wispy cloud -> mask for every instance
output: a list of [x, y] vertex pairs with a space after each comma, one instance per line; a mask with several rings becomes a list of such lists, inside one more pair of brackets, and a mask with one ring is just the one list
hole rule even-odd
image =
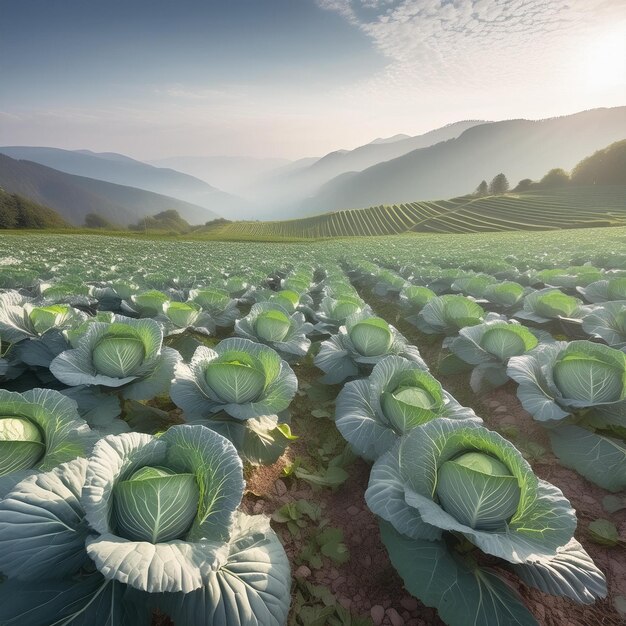
[[622, 0], [507, 0], [316, 0], [321, 8], [337, 12], [369, 36], [379, 51], [390, 60], [385, 72], [375, 77], [373, 85], [414, 90], [433, 88], [458, 92], [459, 88], [489, 89], [506, 81], [540, 80], [550, 74], [558, 74], [571, 65], [576, 42], [583, 43], [586, 36], [610, 26], [612, 19], [626, 16]]

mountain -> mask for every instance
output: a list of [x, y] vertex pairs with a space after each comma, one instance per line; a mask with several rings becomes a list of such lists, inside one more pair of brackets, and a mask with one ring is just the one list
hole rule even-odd
[[217, 217], [215, 213], [199, 206], [174, 198], [144, 190], [62, 172], [30, 161], [16, 160], [0, 153], [0, 186], [7, 192], [21, 195], [33, 201], [47, 206], [55, 210], [66, 220], [74, 225], [83, 225], [86, 214], [95, 213], [112, 222], [123, 225], [127, 225], [149, 215], [171, 209], [177, 210], [184, 219], [193, 224], [202, 224]]
[[59, 228], [69, 228], [70, 226], [58, 213], [49, 208], [31, 201], [19, 195], [9, 193], [0, 187], [0, 229], [14, 229], [31, 228], [36, 229]]
[[555, 167], [570, 169], [582, 158], [612, 142], [626, 137], [626, 107], [595, 109], [567, 116], [536, 121], [520, 119], [476, 125], [464, 131], [459, 137], [409, 152], [401, 157], [377, 164], [362, 171], [342, 174], [323, 186], [316, 194], [301, 205], [303, 215], [336, 209], [460, 196], [474, 190], [483, 178], [488, 181], [500, 172], [505, 173], [512, 186], [522, 178], [540, 179], [546, 171]]
[[411, 137], [406, 134], [397, 134], [393, 136], [388, 138], [378, 138], [369, 143], [370, 145], [381, 144], [393, 143], [401, 140], [410, 139]]
[[246, 205], [245, 201], [224, 192], [192, 176], [167, 168], [156, 167], [116, 153], [97, 153], [86, 150], [73, 151], [47, 147], [7, 146], [0, 148], [0, 152], [14, 159], [31, 161], [67, 173], [145, 190], [179, 199], [222, 214], [235, 214]]
[[297, 211], [296, 206], [304, 199], [316, 193], [320, 187], [336, 177], [348, 172], [361, 171], [373, 165], [399, 157], [416, 149], [426, 147], [458, 136], [467, 129], [484, 122], [474, 120], [454, 123], [418, 136], [386, 140], [377, 140], [352, 150], [338, 150], [330, 153], [307, 166], [291, 171], [274, 172], [253, 189], [254, 194], [271, 210], [271, 215], [291, 216]]

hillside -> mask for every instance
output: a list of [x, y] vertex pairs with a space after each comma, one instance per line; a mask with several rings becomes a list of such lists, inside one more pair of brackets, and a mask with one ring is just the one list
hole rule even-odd
[[626, 139], [624, 139], [596, 152], [592, 155], [582, 160], [574, 169], [571, 174], [571, 179], [574, 184], [587, 185], [625, 184], [626, 180]]
[[205, 233], [214, 239], [278, 239], [374, 236], [412, 232], [451, 233], [522, 230], [546, 230], [604, 226], [626, 226], [626, 184], [613, 186], [568, 187], [563, 189], [535, 190], [522, 193], [483, 197], [465, 196], [449, 200], [416, 202], [340, 211], [297, 220], [266, 222], [236, 222], [195, 230], [196, 234]]
[[204, 181], [184, 173], [163, 167], [155, 167], [119, 154], [111, 153], [97, 153], [86, 150], [73, 151], [47, 147], [7, 146], [0, 148], [0, 152], [14, 159], [31, 161], [66, 173], [153, 192], [182, 200], [217, 213], [235, 213], [245, 205], [245, 201], [217, 189]]
[[[273, 214], [292, 215], [299, 212], [297, 206], [303, 200], [316, 192], [323, 185], [337, 177], [348, 172], [358, 172], [377, 164], [399, 157], [417, 149], [428, 147], [459, 136], [466, 130], [484, 122], [475, 120], [453, 123], [417, 136], [404, 138], [400, 136], [387, 139], [377, 139], [372, 142], [352, 150], [336, 150], [302, 167], [282, 169], [271, 173], [247, 191], [248, 195], [253, 194], [257, 196], [262, 204], [271, 204], [264, 213]], [[326, 209], [334, 208], [329, 205]]]
[[51, 209], [31, 201], [16, 194], [11, 194], [0, 188], [0, 229], [39, 229], [68, 228], [70, 226], [58, 213]]
[[459, 196], [475, 188], [482, 179], [490, 180], [497, 172], [504, 172], [513, 185], [523, 177], [540, 178], [549, 168], [558, 167], [570, 169], [579, 161], [594, 151], [626, 136], [626, 106], [609, 109], [596, 109], [568, 116], [537, 121], [517, 120], [497, 122], [475, 126], [465, 131], [457, 138], [418, 150], [358, 172], [343, 174], [322, 187], [313, 197], [302, 203], [301, 214], [309, 214], [332, 209], [410, 202], [416, 198], [424, 199]]
[[0, 153], [0, 186], [10, 193], [15, 193], [56, 210], [65, 220], [74, 225], [82, 225], [86, 216], [91, 213], [95, 213], [110, 221], [125, 226], [149, 215], [171, 209], [177, 210], [184, 219], [191, 223], [200, 224], [215, 218], [216, 214], [202, 207], [173, 198], [136, 188], [114, 184], [89, 178], [67, 174], [29, 161], [18, 161]]

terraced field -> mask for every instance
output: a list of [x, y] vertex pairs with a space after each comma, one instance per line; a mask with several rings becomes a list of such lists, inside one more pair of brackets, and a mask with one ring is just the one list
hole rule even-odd
[[602, 226], [626, 226], [626, 185], [600, 187], [576, 187], [553, 190], [535, 190], [522, 193], [483, 197], [465, 196], [448, 200], [415, 202], [396, 205], [383, 205], [360, 209], [344, 210], [301, 219], [269, 222], [233, 222], [218, 226], [206, 233], [213, 239], [301, 239], [362, 236], [379, 236], [409, 232], [458, 233], [521, 230], [535, 231]]

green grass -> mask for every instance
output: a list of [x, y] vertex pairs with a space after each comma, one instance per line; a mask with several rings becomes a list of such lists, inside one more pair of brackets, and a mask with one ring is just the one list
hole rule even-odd
[[426, 201], [339, 211], [301, 219], [264, 222], [230, 222], [205, 231], [201, 228], [192, 233], [192, 237], [221, 240], [290, 240], [391, 235], [410, 232], [445, 233], [468, 233], [502, 231], [534, 231], [607, 226], [626, 226], [626, 186], [615, 185], [600, 187], [573, 187], [551, 190], [534, 190], [522, 193], [478, 198], [467, 196], [441, 201]]

